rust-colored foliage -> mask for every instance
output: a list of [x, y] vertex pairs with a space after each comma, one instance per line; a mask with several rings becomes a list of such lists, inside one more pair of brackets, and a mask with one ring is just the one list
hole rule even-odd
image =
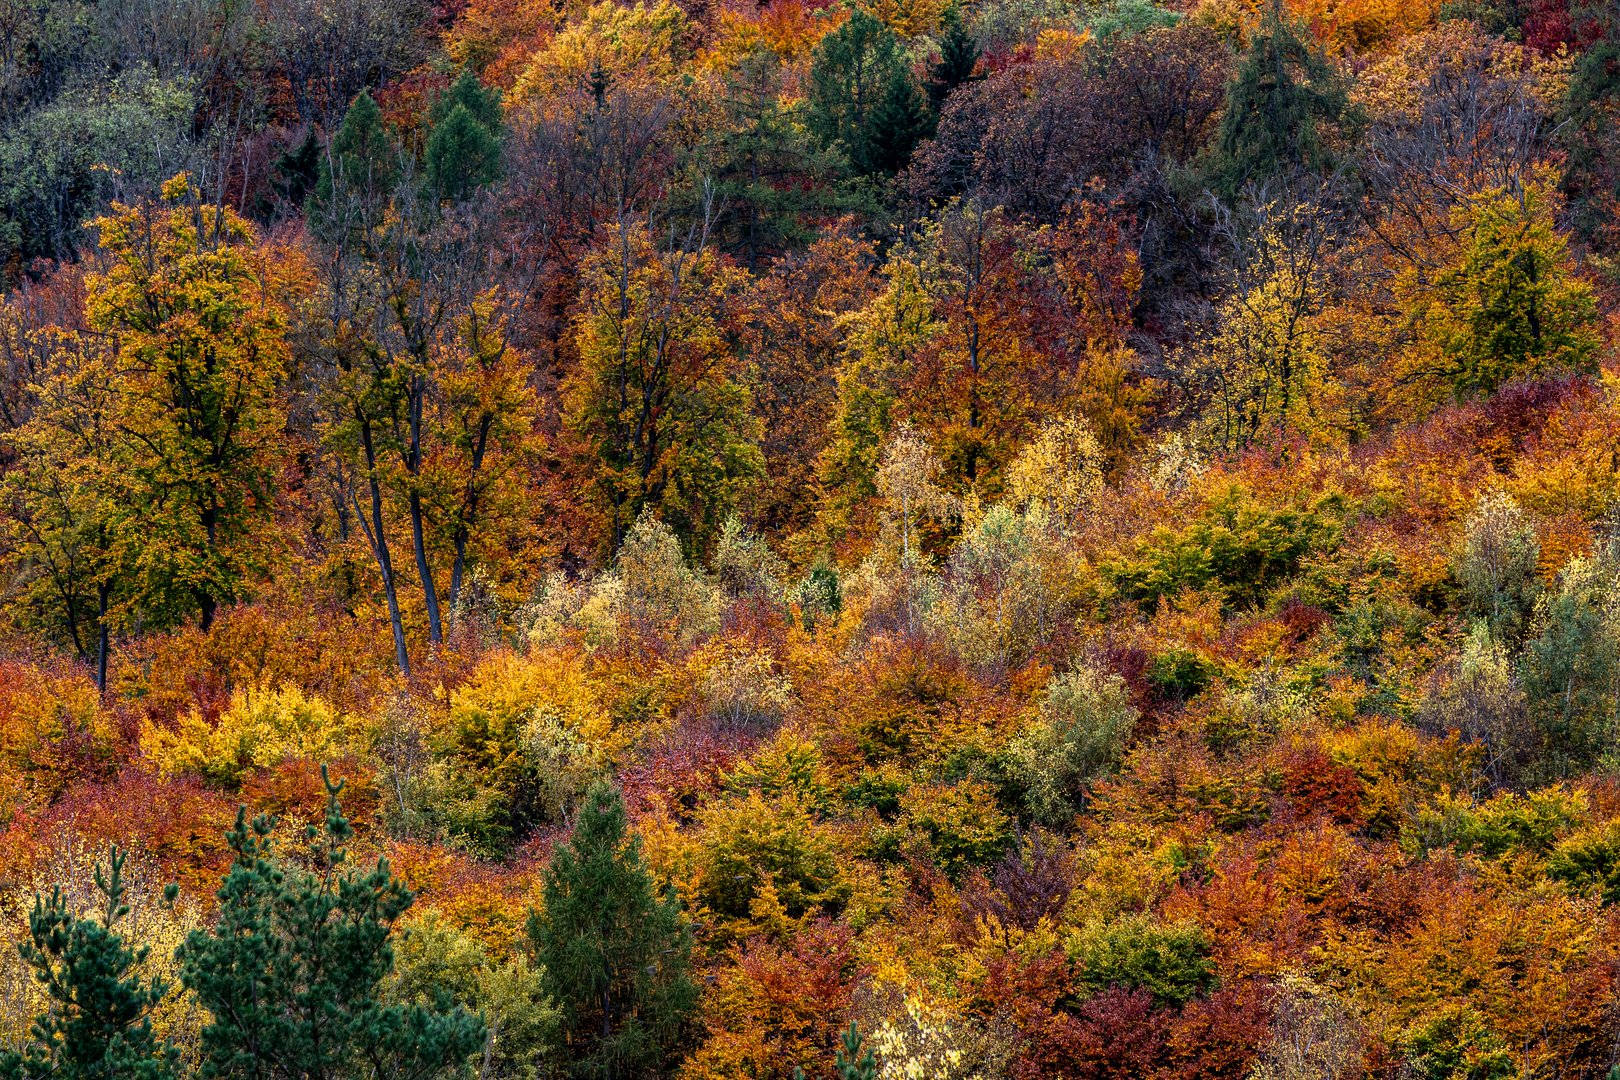
[[[766, 0], [283, 0], [157, 12], [42, 0], [0, 15], [0, 873], [0, 954], [25, 937], [31, 892], [116, 842], [141, 874], [129, 944], [167, 962], [181, 928], [212, 925], [237, 810], [276, 817], [280, 857], [312, 867], [337, 778], [355, 861], [383, 857], [421, 905], [380, 992], [390, 1007], [453, 997], [491, 1024], [470, 1069], [489, 1079], [612, 1072], [619, 1053], [679, 1080], [832, 1080], [874, 1066], [881, 1080], [1574, 1079], [1609, 1075], [1620, 1036], [1620, 712], [1620, 16], [1600, 0], [1123, 0], [1113, 3]], [[0, 1042], [27, 1042], [39, 991], [0, 955]], [[207, 1054], [193, 997], [176, 990], [154, 1017], [189, 1071]], [[598, 966], [609, 968], [606, 1037], [575, 1022]], [[598, 870], [633, 891], [565, 908]], [[577, 958], [549, 931], [603, 919]], [[660, 918], [610, 925], [623, 898]]]

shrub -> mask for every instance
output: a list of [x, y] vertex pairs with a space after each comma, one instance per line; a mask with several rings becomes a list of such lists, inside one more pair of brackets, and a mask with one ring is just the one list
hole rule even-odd
[[498, 854], [535, 824], [565, 819], [590, 781], [605, 767], [616, 744], [613, 726], [577, 658], [563, 652], [524, 657], [500, 652], [483, 661], [466, 684], [452, 691], [446, 721], [434, 741], [436, 755], [428, 799], [451, 833], [481, 852]]
[[558, 1011], [543, 991], [544, 974], [520, 951], [504, 961], [492, 956], [484, 944], [455, 928], [432, 911], [404, 928], [397, 936], [394, 972], [383, 988], [384, 998], [409, 1005], [430, 1006], [443, 995], [484, 1018], [488, 1028], [483, 1074], [507, 1080], [539, 1080], [557, 1046]]
[[1588, 814], [1585, 793], [1554, 787], [1522, 795], [1508, 791], [1480, 804], [1445, 792], [1417, 812], [1412, 826], [1402, 836], [1407, 848], [1425, 851], [1448, 845], [1460, 853], [1475, 853], [1492, 859], [1521, 851], [1540, 856], [1550, 852], [1561, 837], [1584, 822]]
[[780, 723], [792, 704], [792, 683], [779, 670], [771, 653], [761, 650], [746, 651], [717, 646], [694, 655], [691, 660], [697, 701], [707, 719], [725, 730], [768, 729]]
[[1620, 570], [1620, 551], [1611, 544], [1598, 557], [1573, 560], [1561, 574], [1558, 593], [1545, 605], [1537, 622], [1541, 631], [1526, 647], [1522, 668], [1526, 699], [1544, 749], [1539, 768], [1552, 777], [1568, 776], [1590, 767], [1613, 743], [1620, 726], [1620, 586], [1615, 583]]
[[1209, 958], [1209, 945], [1201, 929], [1192, 924], [1163, 924], [1146, 915], [1128, 915], [1113, 921], [1088, 923], [1072, 932], [1065, 943], [1067, 953], [1077, 966], [1077, 984], [1094, 993], [1113, 987], [1146, 990], [1158, 1004], [1179, 1006], [1216, 986], [1215, 968]]
[[1518, 778], [1533, 759], [1538, 749], [1538, 735], [1529, 722], [1526, 701], [1506, 652], [1492, 636], [1485, 620], [1478, 620], [1466, 639], [1451, 678], [1442, 691], [1431, 695], [1422, 711], [1430, 724], [1442, 730], [1454, 731], [1483, 749], [1482, 769], [1493, 783], [1500, 785]]
[[1114, 771], [1139, 717], [1122, 678], [1082, 666], [1051, 680], [1035, 721], [1015, 739], [1009, 749], [1013, 776], [1022, 788], [1027, 811], [1036, 821], [1053, 826], [1068, 824], [1080, 810], [1090, 784]]
[[1011, 836], [1011, 823], [997, 806], [993, 789], [982, 781], [969, 780], [951, 785], [919, 785], [911, 788], [900, 798], [906, 825], [924, 841], [935, 863], [953, 880], [958, 880], [972, 866], [988, 867], [1001, 858]]
[[1576, 892], [1597, 894], [1605, 905], [1620, 903], [1620, 822], [1610, 822], [1580, 831], [1557, 844], [1548, 857], [1546, 869], [1549, 878], [1562, 882]]
[[1235, 485], [1219, 496], [1197, 520], [1180, 530], [1159, 526], [1131, 552], [1103, 564], [1100, 568], [1119, 595], [1149, 608], [1184, 591], [1219, 587], [1229, 609], [1259, 604], [1273, 588], [1296, 572], [1307, 555], [1336, 547], [1340, 532], [1342, 505], [1337, 496], [1322, 497], [1308, 507], [1275, 509], [1263, 505], [1249, 491]]
[[149, 724], [141, 736], [141, 747], [148, 760], [162, 775], [198, 774], [219, 785], [232, 788], [239, 786], [249, 769], [269, 767], [295, 757], [322, 763], [344, 755], [349, 721], [321, 699], [290, 685], [275, 690], [260, 688], [235, 691], [228, 708], [211, 725], [196, 708], [185, 714], [173, 730]]
[[745, 796], [723, 799], [702, 814], [704, 829], [698, 860], [701, 878], [697, 894], [713, 912], [733, 920], [746, 920], [767, 890], [789, 919], [797, 919], [819, 911], [837, 913], [846, 895], [833, 838], [813, 820], [799, 798], [788, 793], [768, 800], [753, 790]]
[[1486, 620], [1493, 633], [1503, 640], [1512, 640], [1518, 633], [1540, 590], [1536, 570], [1541, 548], [1532, 523], [1511, 496], [1497, 489], [1482, 494], [1466, 521], [1464, 540], [1453, 569], [1468, 613]]
[[1420, 1080], [1504, 1080], [1522, 1075], [1517, 1062], [1506, 1043], [1488, 1027], [1484, 1019], [1474, 1010], [1465, 1006], [1449, 1006], [1437, 1015], [1410, 1028], [1400, 1040], [1401, 1049], [1406, 1053], [1409, 1074]]

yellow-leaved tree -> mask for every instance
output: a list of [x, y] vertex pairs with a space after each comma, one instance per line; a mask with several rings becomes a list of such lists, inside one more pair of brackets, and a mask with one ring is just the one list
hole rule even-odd
[[1323, 260], [1331, 238], [1316, 212], [1306, 207], [1259, 207], [1255, 223], [1234, 227], [1240, 262], [1225, 296], [1217, 304], [1211, 333], [1195, 350], [1194, 370], [1209, 396], [1203, 412], [1201, 436], [1214, 445], [1235, 450], [1260, 440], [1324, 436], [1334, 428], [1327, 344], [1318, 321], [1327, 299]]
[[270, 258], [247, 221], [228, 208], [203, 203], [184, 174], [164, 184], [161, 203], [138, 207], [115, 204], [111, 213], [94, 221], [107, 268], [86, 279], [86, 315], [90, 327], [115, 341], [112, 411], [115, 437], [113, 545], [123, 572], [133, 582], [127, 603], [149, 624], [175, 623], [195, 611], [206, 631], [220, 606], [239, 597], [263, 562], [278, 459], [277, 440], [285, 425], [278, 391], [290, 365], [285, 300], [300, 280], [295, 260]]
[[1593, 287], [1573, 272], [1566, 236], [1555, 225], [1560, 202], [1553, 174], [1542, 169], [1514, 188], [1494, 187], [1469, 196], [1451, 212], [1451, 239], [1434, 270], [1410, 269], [1396, 285], [1416, 329], [1417, 343], [1407, 361], [1407, 377], [1448, 387], [1459, 397], [1489, 394], [1515, 378], [1595, 370], [1601, 345], [1597, 305]]
[[724, 332], [727, 314], [743, 283], [740, 273], [707, 247], [665, 249], [642, 226], [618, 226], [584, 264], [581, 309], [573, 329], [580, 362], [564, 383], [565, 417], [579, 443], [580, 457], [600, 514], [602, 547], [616, 548], [644, 510], [654, 511], [695, 546], [702, 548], [714, 537], [764, 463], [738, 359]]

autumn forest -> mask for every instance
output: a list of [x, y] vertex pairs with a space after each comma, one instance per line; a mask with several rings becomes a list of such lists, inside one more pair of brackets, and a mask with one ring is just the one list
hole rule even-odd
[[0, 0], [0, 1078], [86, 1080], [1612, 1080], [1620, 1077], [1620, 6], [1613, 0]]

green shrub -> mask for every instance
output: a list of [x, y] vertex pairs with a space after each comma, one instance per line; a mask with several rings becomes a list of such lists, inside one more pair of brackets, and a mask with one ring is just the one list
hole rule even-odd
[[1129, 915], [1110, 922], [1090, 922], [1074, 931], [1066, 943], [1066, 951], [1077, 966], [1077, 986], [1096, 993], [1113, 986], [1149, 991], [1157, 1004], [1178, 1006], [1216, 986], [1215, 969], [1209, 957], [1209, 945], [1201, 929], [1193, 924], [1163, 924], [1146, 915]]
[[1606, 906], [1620, 902], [1620, 822], [1611, 822], [1576, 833], [1561, 842], [1553, 849], [1547, 860], [1547, 874], [1551, 879], [1562, 882], [1575, 891], [1598, 895]]
[[1336, 496], [1323, 497], [1306, 509], [1273, 509], [1259, 503], [1251, 493], [1235, 485], [1220, 496], [1195, 521], [1178, 531], [1160, 525], [1132, 551], [1102, 565], [1102, 573], [1119, 595], [1149, 608], [1184, 591], [1219, 587], [1229, 609], [1259, 605], [1272, 589], [1295, 573], [1307, 555], [1336, 547], [1340, 535], [1343, 512], [1342, 500]]

